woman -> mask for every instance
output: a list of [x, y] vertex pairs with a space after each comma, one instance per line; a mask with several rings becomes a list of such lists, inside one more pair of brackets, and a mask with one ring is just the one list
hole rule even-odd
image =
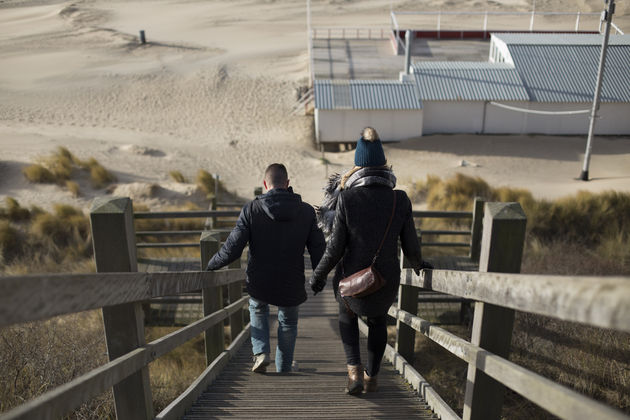
[[[327, 188], [325, 202], [317, 211], [323, 229], [329, 238], [324, 256], [314, 271], [310, 284], [315, 294], [323, 289], [326, 283], [327, 274], [336, 266], [333, 285], [336, 298], [339, 303], [339, 328], [347, 360], [348, 376], [347, 393], [353, 395], [363, 392], [372, 392], [377, 390], [377, 377], [387, 341], [387, 311], [396, 298], [400, 280], [400, 265], [397, 250], [397, 242], [400, 237], [403, 252], [415, 269], [427, 268], [431, 266], [423, 262], [412, 215], [411, 202], [404, 191], [394, 190], [396, 179], [390, 167], [386, 166], [385, 155], [376, 130], [367, 126], [358, 141], [355, 153], [355, 167], [343, 176], [333, 175]], [[374, 266], [386, 280], [385, 286], [372, 294], [361, 298], [339, 296], [338, 286], [341, 279], [365, 268], [370, 265], [385, 234], [390, 216], [393, 220]], [[360, 355], [358, 320], [357, 316], [366, 316], [369, 328], [367, 365], [364, 370]], [[394, 194], [396, 198], [393, 216]]]

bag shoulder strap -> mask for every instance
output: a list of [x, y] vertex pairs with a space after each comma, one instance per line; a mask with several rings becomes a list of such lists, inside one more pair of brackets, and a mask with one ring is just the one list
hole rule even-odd
[[394, 214], [395, 214], [396, 202], [396, 194], [395, 190], [391, 190], [393, 191], [393, 205], [391, 214], [388, 223], [386, 230], [380, 244], [372, 261], [372, 264], [374, 264], [379, 254], [381, 249], [384, 244], [386, 238], [392, 223]]

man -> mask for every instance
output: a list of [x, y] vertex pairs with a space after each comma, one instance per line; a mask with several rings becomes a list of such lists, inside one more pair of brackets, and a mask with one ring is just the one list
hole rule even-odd
[[220, 250], [208, 263], [207, 270], [215, 270], [227, 265], [240, 257], [245, 246], [249, 242], [249, 259], [247, 269], [247, 289], [250, 296], [249, 306], [251, 327], [251, 336], [254, 358], [253, 372], [264, 373], [270, 362], [269, 318], [269, 304], [278, 306], [278, 341], [275, 358], [276, 372], [289, 372], [295, 369], [293, 357], [297, 334], [298, 306], [306, 300], [303, 248], [308, 247], [312, 268], [317, 266], [325, 249], [324, 236], [317, 224], [314, 208], [301, 200], [300, 195], [292, 193], [285, 165], [275, 163], [268, 166], [265, 172], [263, 183], [266, 193], [251, 201], [243, 207], [235, 227]]

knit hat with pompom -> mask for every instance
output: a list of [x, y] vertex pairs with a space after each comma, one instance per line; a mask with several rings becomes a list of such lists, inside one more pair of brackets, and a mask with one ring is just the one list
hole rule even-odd
[[357, 143], [355, 154], [355, 165], [363, 167], [372, 166], [383, 166], [386, 164], [386, 160], [380, 139], [375, 129], [371, 127], [365, 127], [361, 136]]

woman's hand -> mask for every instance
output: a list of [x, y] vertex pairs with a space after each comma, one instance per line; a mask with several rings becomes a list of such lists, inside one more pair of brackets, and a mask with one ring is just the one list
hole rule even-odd
[[414, 268], [414, 272], [418, 275], [420, 274], [420, 270], [429, 269], [433, 269], [434, 267], [432, 264], [427, 261], [423, 260], [418, 268]]
[[311, 278], [309, 282], [309, 284], [315, 295], [323, 290], [326, 284], [326, 279], [317, 279]]

